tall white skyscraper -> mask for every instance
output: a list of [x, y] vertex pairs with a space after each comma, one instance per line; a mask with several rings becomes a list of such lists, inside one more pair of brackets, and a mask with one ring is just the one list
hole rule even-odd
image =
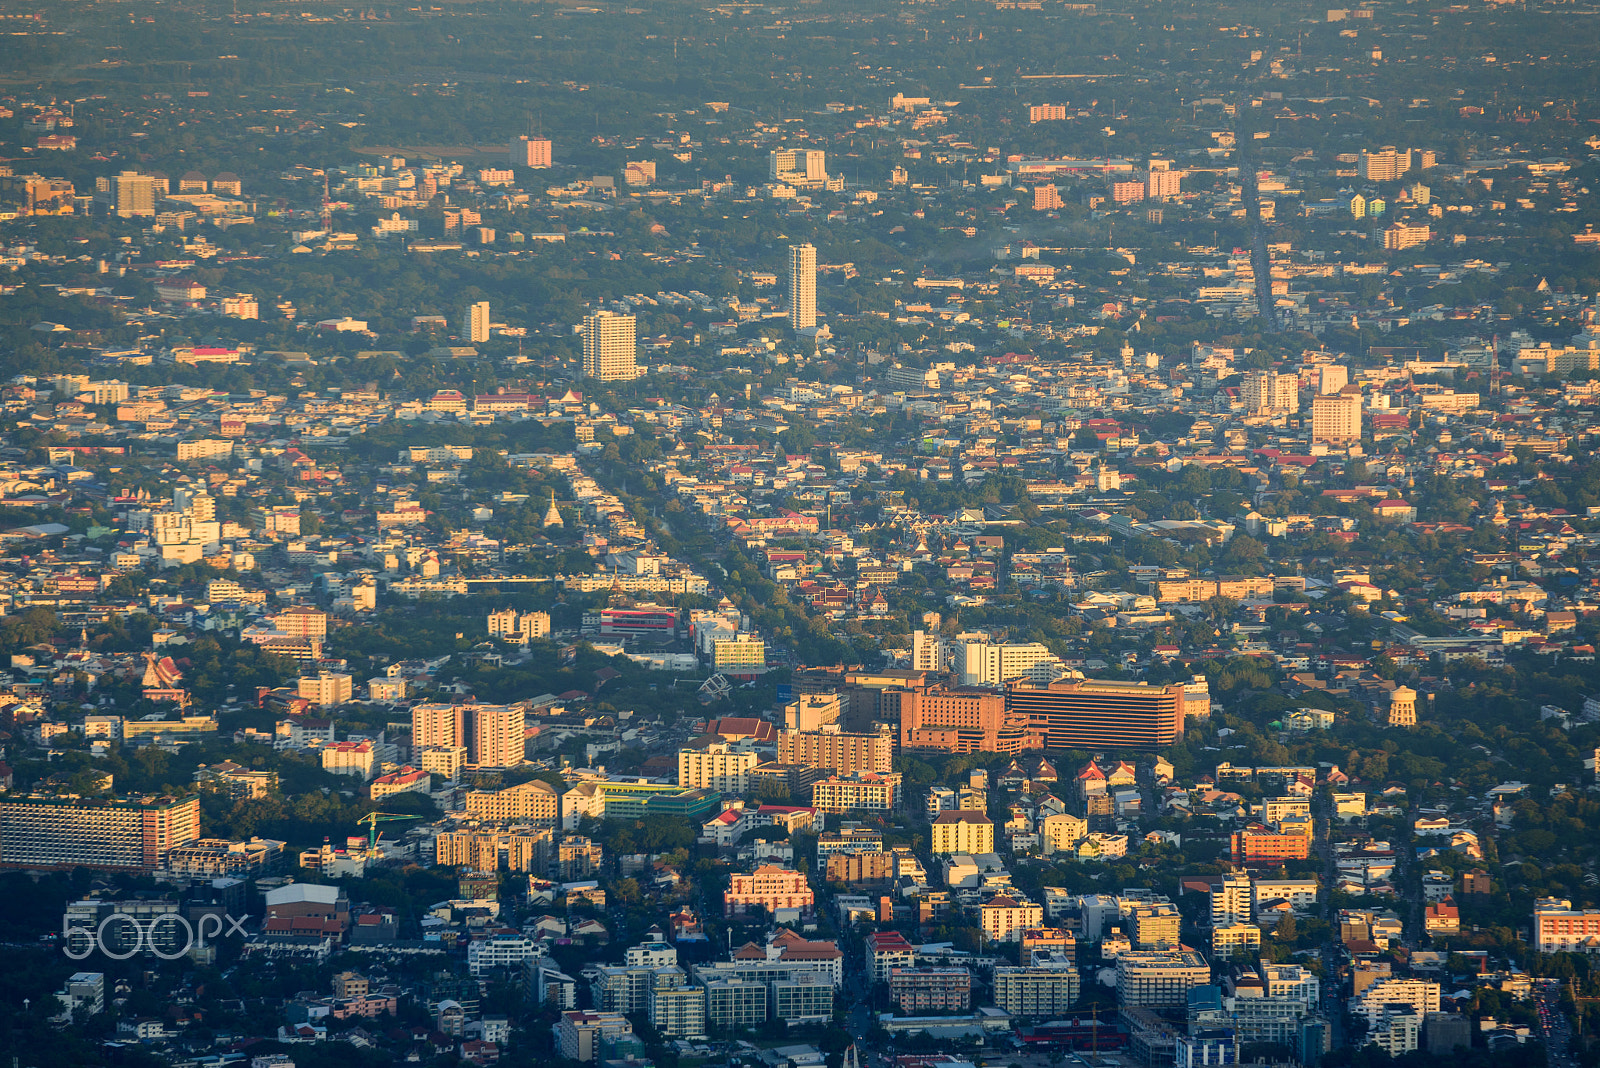
[[817, 327], [816, 279], [817, 262], [815, 247], [809, 244], [790, 246], [789, 290], [790, 324], [797, 331]]
[[1219, 884], [1214, 885], [1211, 894], [1211, 921], [1213, 929], [1251, 922], [1253, 918], [1253, 884], [1249, 874], [1228, 874], [1223, 876]]
[[602, 381], [621, 381], [630, 380], [638, 376], [636, 332], [636, 317], [601, 311], [584, 318], [584, 345], [583, 372], [585, 376]]
[[490, 305], [488, 301], [472, 303], [467, 307], [464, 317], [463, 334], [470, 343], [481, 343], [489, 341], [490, 331]]

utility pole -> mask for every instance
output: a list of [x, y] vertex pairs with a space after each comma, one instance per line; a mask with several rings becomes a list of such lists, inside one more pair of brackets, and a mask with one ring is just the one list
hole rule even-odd
[[1588, 1003], [1600, 1003], [1600, 996], [1579, 996], [1576, 977], [1568, 979], [1569, 991], [1576, 1008], [1577, 1024], [1577, 1036], [1581, 1043], [1583, 1034], [1584, 1005]]

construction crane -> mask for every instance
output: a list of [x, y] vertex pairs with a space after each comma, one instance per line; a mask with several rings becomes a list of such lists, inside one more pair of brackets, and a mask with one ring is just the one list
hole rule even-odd
[[377, 825], [381, 822], [390, 822], [419, 819], [419, 816], [404, 814], [388, 813], [373, 811], [359, 818], [356, 822], [358, 826], [366, 825], [369, 829], [369, 854], [375, 850], [376, 842], [381, 833]]

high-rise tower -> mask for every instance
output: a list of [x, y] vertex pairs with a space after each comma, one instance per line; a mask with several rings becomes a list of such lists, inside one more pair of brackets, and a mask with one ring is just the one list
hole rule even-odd
[[463, 332], [465, 339], [474, 344], [488, 342], [490, 334], [490, 305], [488, 300], [469, 304], [464, 315]]
[[607, 311], [601, 311], [584, 318], [584, 376], [603, 381], [621, 381], [630, 380], [638, 376], [636, 332], [636, 317], [629, 315], [621, 315]]
[[808, 244], [790, 246], [789, 289], [790, 325], [797, 331], [814, 328], [817, 324], [816, 283], [817, 264], [815, 246]]

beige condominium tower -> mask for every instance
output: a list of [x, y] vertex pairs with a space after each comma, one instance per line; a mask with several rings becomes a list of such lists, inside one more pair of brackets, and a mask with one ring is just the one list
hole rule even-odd
[[789, 283], [789, 315], [791, 327], [797, 331], [814, 328], [817, 324], [816, 278], [817, 272], [816, 247], [808, 244], [790, 246]]
[[585, 317], [584, 322], [583, 376], [602, 381], [620, 381], [634, 379], [639, 373], [636, 361], [636, 317], [629, 315], [621, 315], [607, 311], [601, 311]]

